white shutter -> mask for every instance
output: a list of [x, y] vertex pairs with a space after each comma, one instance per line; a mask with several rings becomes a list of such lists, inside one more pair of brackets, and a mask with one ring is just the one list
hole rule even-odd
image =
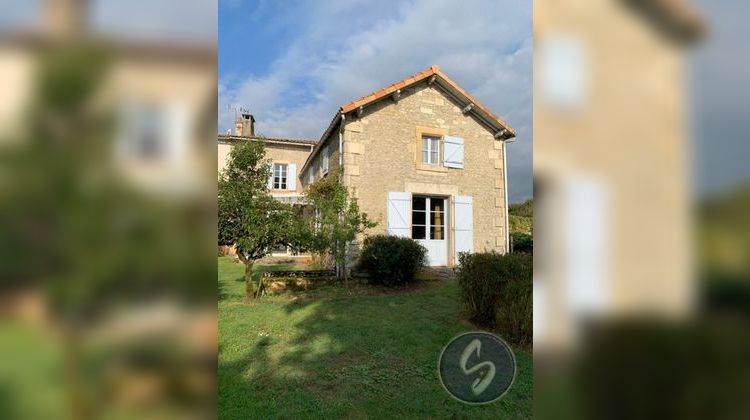
[[445, 167], [456, 168], [464, 168], [464, 139], [459, 137], [445, 136], [444, 141], [444, 161], [443, 163]]
[[455, 229], [454, 239], [455, 238], [455, 260], [458, 264], [458, 255], [462, 252], [473, 253], [473, 205], [471, 196], [455, 196], [454, 201]]
[[330, 158], [329, 153], [329, 147], [325, 146], [322, 151], [322, 168], [323, 174], [327, 174], [329, 170], [329, 162]]
[[168, 152], [168, 158], [174, 161], [180, 162], [184, 160], [189, 143], [190, 121], [187, 108], [183, 104], [178, 102], [170, 105], [167, 110], [167, 143], [166, 148]]
[[296, 165], [297, 164], [291, 163], [288, 165], [287, 182], [287, 189], [292, 191], [296, 191], [297, 174]]
[[274, 168], [273, 162], [269, 161], [268, 166], [269, 164], [270, 171], [270, 175], [268, 179], [267, 186], [269, 190], [273, 189]]
[[407, 192], [389, 192], [387, 200], [388, 214], [388, 229], [387, 231], [389, 235], [404, 237], [411, 237], [411, 194]]

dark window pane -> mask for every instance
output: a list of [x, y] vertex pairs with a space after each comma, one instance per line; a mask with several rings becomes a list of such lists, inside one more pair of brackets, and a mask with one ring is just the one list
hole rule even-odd
[[421, 225], [425, 225], [426, 223], [426, 212], [414, 211], [412, 214], [412, 223], [414, 224]]
[[412, 226], [412, 239], [425, 239], [426, 230], [426, 226]]
[[431, 211], [443, 211], [444, 209], [444, 200], [442, 199], [432, 199], [430, 203]]
[[433, 225], [444, 225], [445, 223], [445, 217], [444, 213], [442, 213], [430, 212], [430, 224]]
[[444, 238], [444, 234], [443, 227], [439, 225], [437, 226], [431, 226], [430, 233], [430, 239], [437, 240], [443, 240]]
[[413, 197], [413, 204], [412, 206], [413, 210], [423, 210], [423, 212], [426, 208], [426, 198], [424, 197]]

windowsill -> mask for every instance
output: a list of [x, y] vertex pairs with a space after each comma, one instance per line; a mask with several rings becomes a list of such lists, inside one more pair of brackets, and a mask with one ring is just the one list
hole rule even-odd
[[434, 172], [445, 173], [447, 172], [447, 168], [439, 165], [434, 165], [419, 163], [415, 166], [417, 170]]

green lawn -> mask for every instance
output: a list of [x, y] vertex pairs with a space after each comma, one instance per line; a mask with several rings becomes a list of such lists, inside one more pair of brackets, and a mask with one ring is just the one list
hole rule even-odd
[[[519, 368], [518, 376], [510, 392], [497, 403], [484, 406], [469, 406], [453, 400], [442, 388], [437, 377], [436, 366], [440, 350], [456, 334], [473, 328], [462, 319], [457, 287], [452, 281], [432, 281], [422, 287], [398, 293], [359, 287], [352, 294], [339, 287], [328, 287], [303, 296], [272, 296], [247, 304], [242, 303], [243, 285], [242, 281], [243, 267], [227, 258], [219, 258], [219, 414], [221, 419], [277, 418], [532, 418], [532, 358], [529, 352], [516, 351]], [[257, 266], [258, 272], [268, 267]]]

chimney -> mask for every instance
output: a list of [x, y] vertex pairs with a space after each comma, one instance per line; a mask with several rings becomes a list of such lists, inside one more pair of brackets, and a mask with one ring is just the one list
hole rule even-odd
[[255, 119], [251, 114], [247, 113], [243, 113], [241, 119], [241, 130], [242, 136], [250, 137], [254, 136], [254, 125]]
[[77, 36], [86, 32], [89, 5], [89, 0], [44, 0], [43, 9], [43, 24], [50, 35], [59, 38], [68, 38]]
[[235, 135], [238, 136], [242, 136], [243, 134], [243, 127], [242, 120], [239, 118], [238, 117], [235, 121]]

